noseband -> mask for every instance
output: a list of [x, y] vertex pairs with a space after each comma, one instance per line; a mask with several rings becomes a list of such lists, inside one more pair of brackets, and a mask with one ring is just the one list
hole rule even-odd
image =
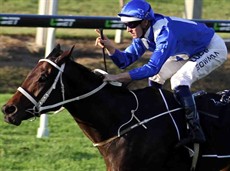
[[[40, 116], [41, 111], [54, 108], [59, 106], [63, 106], [65, 104], [75, 101], [83, 99], [90, 96], [94, 94], [103, 88], [107, 83], [108, 82], [103, 82], [100, 86], [93, 90], [85, 94], [76, 97], [71, 99], [65, 100], [65, 90], [64, 85], [62, 79], [62, 73], [64, 72], [65, 64], [65, 63], [62, 64], [60, 68], [57, 64], [52, 61], [48, 59], [43, 59], [39, 60], [39, 62], [43, 62], [43, 61], [47, 62], [57, 69], [59, 70], [59, 71], [53, 83], [46, 93], [45, 93], [39, 101], [36, 101], [26, 90], [21, 87], [20, 86], [17, 90], [23, 94], [30, 102], [34, 104], [34, 106], [30, 109], [25, 110], [35, 116]], [[42, 106], [46, 101], [50, 95], [53, 90], [56, 89], [56, 86], [59, 79], [60, 79], [61, 88], [62, 96], [62, 101], [55, 104], [50, 105], [46, 106]]]

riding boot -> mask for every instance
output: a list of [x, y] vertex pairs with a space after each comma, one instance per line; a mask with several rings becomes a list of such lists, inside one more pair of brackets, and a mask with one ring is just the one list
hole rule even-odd
[[185, 110], [185, 114], [188, 124], [189, 128], [189, 132], [191, 136], [187, 141], [188, 142], [202, 143], [206, 141], [203, 131], [200, 125], [198, 113], [197, 113], [195, 101], [193, 96], [190, 91], [188, 86], [179, 86], [175, 88], [174, 94], [176, 97], [176, 98], [183, 107]]

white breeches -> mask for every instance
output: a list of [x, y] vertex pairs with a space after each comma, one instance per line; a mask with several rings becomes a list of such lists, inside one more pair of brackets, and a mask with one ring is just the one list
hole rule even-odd
[[[183, 85], [187, 85], [191, 88], [192, 83], [204, 77], [221, 65], [227, 60], [227, 49], [225, 44], [222, 38], [221, 38], [216, 34], [215, 34], [206, 50], [205, 50], [200, 53], [193, 56], [189, 59], [188, 56], [183, 54], [169, 57], [162, 67], [159, 73], [154, 76], [149, 78], [152, 81], [156, 82], [160, 84], [164, 84], [167, 79], [171, 78], [171, 89], [174, 90], [176, 86]], [[178, 61], [176, 60], [176, 56], [180, 56], [179, 57], [184, 59], [185, 60]]]

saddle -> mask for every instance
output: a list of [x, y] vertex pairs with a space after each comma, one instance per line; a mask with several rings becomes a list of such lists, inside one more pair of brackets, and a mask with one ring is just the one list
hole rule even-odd
[[221, 105], [225, 105], [230, 103], [230, 90], [226, 90], [222, 91], [216, 93], [221, 96], [220, 100], [219, 101]]
[[[218, 99], [209, 99], [213, 101], [216, 106], [222, 106], [226, 105], [230, 103], [230, 90], [222, 90], [224, 91], [220, 91], [215, 94], [219, 95], [220, 98]], [[207, 94], [207, 92], [203, 90], [199, 90], [201, 91], [198, 91], [194, 93], [193, 94], [193, 95], [195, 98], [203, 95]]]
[[[193, 97], [194, 95], [196, 101], [197, 107], [199, 114], [208, 116], [209, 117], [218, 119], [219, 118], [220, 118], [225, 109], [228, 104], [230, 104], [230, 90], [225, 90], [218, 92], [214, 94], [207, 93], [206, 91], [202, 90], [194, 93], [193, 92]], [[205, 104], [205, 108], [204, 105], [204, 103]], [[205, 100], [205, 103], [204, 102]]]

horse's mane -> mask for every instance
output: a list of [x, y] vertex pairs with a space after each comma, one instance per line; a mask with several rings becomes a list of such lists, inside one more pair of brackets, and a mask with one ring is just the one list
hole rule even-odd
[[103, 74], [97, 74], [93, 72], [93, 70], [77, 62], [73, 59], [70, 59], [70, 62], [74, 64], [72, 65], [77, 68], [82, 72], [80, 73], [83, 73], [89, 77], [87, 78], [97, 81], [101, 81], [102, 83], [104, 76]]

